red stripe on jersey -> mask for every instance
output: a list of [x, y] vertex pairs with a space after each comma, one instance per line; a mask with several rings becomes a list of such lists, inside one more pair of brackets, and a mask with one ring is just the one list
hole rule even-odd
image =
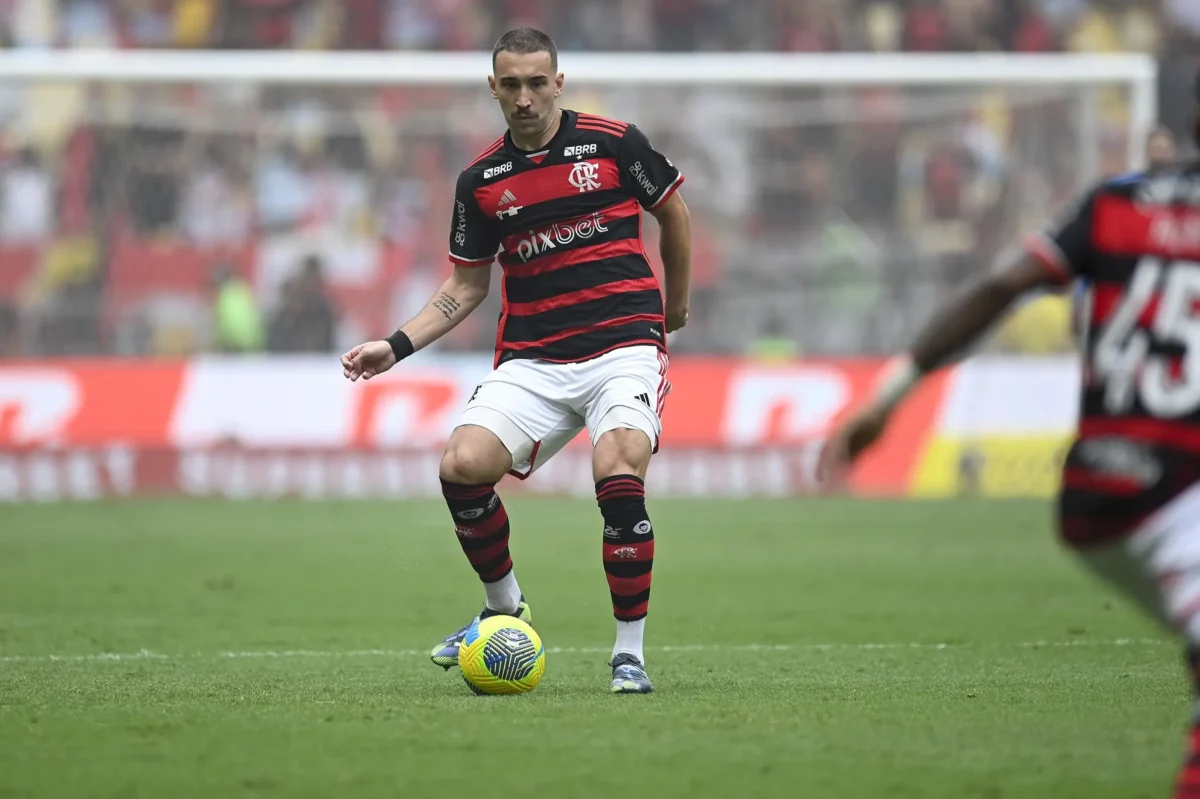
[[619, 137], [623, 136], [624, 130], [606, 124], [596, 123], [585, 123], [581, 122], [576, 124], [576, 130], [581, 130], [606, 133], [615, 136]]
[[522, 303], [509, 303], [508, 314], [515, 316], [528, 316], [622, 293], [658, 289], [657, 279], [653, 276], [644, 278], [617, 281], [581, 290], [561, 294], [541, 300]]
[[[558, 241], [556, 230], [565, 236], [568, 227], [578, 230], [578, 223], [585, 221], [598, 222], [604, 224], [631, 216], [640, 215], [641, 208], [636, 199], [630, 198], [611, 205], [594, 212], [556, 222], [541, 228], [512, 235], [502, 238], [502, 255], [517, 255], [520, 243], [541, 233], [550, 234], [555, 243], [570, 243]], [[542, 241], [539, 236], [539, 246]]]
[[655, 203], [648, 210], [653, 210], [659, 207], [667, 201], [678, 189], [684, 181], [684, 175], [680, 172]]
[[1063, 471], [1063, 484], [1065, 488], [1097, 492], [1120, 496], [1127, 496], [1136, 494], [1143, 490], [1143, 486], [1135, 480], [1125, 477], [1092, 473], [1081, 469], [1069, 468]]
[[[502, 346], [504, 350], [511, 351], [523, 350], [546, 345], [577, 335], [600, 329], [641, 321], [661, 322], [663, 317], [659, 314], [638, 314], [627, 316], [619, 317], [580, 327], [567, 329], [538, 340], [523, 342], [503, 342]], [[628, 346], [624, 343], [618, 346]]]
[[498, 151], [504, 142], [504, 136], [501, 136], [486, 148], [469, 163], [468, 167], [472, 166]]
[[1193, 423], [1184, 421], [1147, 418], [1105, 417], [1089, 417], [1080, 421], [1079, 434], [1080, 439], [1096, 437], [1111, 436], [1126, 438], [1164, 446], [1166, 448], [1200, 453], [1200, 428]]
[[1096, 199], [1091, 230], [1092, 245], [1101, 253], [1112, 255], [1157, 255], [1170, 258], [1200, 259], [1200, 209], [1153, 206], [1138, 206], [1129, 198], [1104, 194]]
[[475, 189], [474, 194], [484, 215], [492, 218], [500, 208], [500, 201], [506, 191], [511, 191], [521, 206], [526, 207], [587, 192], [621, 188], [620, 173], [614, 157], [607, 157], [592, 160], [543, 166], [519, 172], [494, 183]]
[[528, 277], [553, 271], [571, 266], [609, 258], [640, 255], [642, 251], [641, 243], [637, 239], [627, 238], [545, 255], [528, 264], [501, 264], [507, 277]]
[[577, 126], [581, 123], [587, 124], [592, 123], [609, 125], [623, 132], [628, 127], [628, 123], [613, 119], [589, 113], [579, 113], [577, 120]]

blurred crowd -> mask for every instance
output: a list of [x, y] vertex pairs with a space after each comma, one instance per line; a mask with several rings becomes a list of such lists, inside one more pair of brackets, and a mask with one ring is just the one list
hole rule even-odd
[[[41, 84], [0, 87], [0, 356], [332, 350], [387, 331], [420, 308], [444, 274], [453, 176], [503, 129], [480, 78], [477, 87], [182, 85]], [[568, 86], [566, 105], [636, 122], [687, 174], [684, 194], [695, 215], [695, 295], [691, 326], [673, 345], [676, 352], [858, 354], [888, 351], [947, 293], [992, 262], [1002, 245], [1056, 211], [1087, 179], [1127, 169], [1130, 99], [1125, 88], [963, 86], [942, 88], [576, 87]], [[1199, 0], [0, 0], [0, 35], [9, 48], [245, 48], [487, 50], [504, 29], [524, 23], [544, 28], [568, 51], [1140, 52], [1159, 59], [1161, 130], [1139, 148], [1188, 151], [1192, 88], [1200, 50]], [[1067, 301], [1046, 298], [1019, 310], [994, 346], [1019, 351], [1052, 352], [1071, 348]], [[499, 291], [440, 347], [483, 351], [493, 342]]]

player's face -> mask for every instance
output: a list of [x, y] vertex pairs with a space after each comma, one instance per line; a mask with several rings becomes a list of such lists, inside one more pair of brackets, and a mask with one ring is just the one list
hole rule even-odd
[[499, 101], [502, 111], [511, 130], [519, 136], [535, 136], [547, 128], [556, 109], [556, 99], [562, 91], [563, 75], [554, 73], [549, 52], [521, 54], [503, 51], [496, 56], [493, 76], [488, 78], [494, 97]]

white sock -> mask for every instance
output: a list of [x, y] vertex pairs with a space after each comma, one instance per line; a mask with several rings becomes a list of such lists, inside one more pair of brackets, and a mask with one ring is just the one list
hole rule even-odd
[[484, 583], [486, 598], [486, 605], [489, 609], [506, 614], [512, 614], [517, 611], [521, 597], [521, 592], [515, 577], [515, 570], [510, 570], [508, 574], [496, 582]]
[[617, 630], [616, 641], [613, 651], [613, 658], [620, 653], [628, 653], [634, 655], [644, 667], [643, 642], [644, 630], [646, 618], [644, 617], [636, 621], [616, 621]]

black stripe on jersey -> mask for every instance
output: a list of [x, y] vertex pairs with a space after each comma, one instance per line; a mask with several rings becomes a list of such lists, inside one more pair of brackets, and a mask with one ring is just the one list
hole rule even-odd
[[[594, 231], [590, 237], [574, 236], [565, 243], [561, 243], [563, 237], [555, 237], [552, 231], [545, 231], [549, 236], [553, 246], [548, 246], [542, 237], [536, 238], [537, 253], [532, 255], [526, 260], [522, 260], [516, 245], [502, 252], [500, 257], [501, 265], [519, 266], [526, 263], [533, 263], [544, 257], [567, 252], [579, 248], [626, 239], [637, 239], [640, 235], [640, 217], [635, 215], [605, 220], [601, 220], [600, 224], [607, 229], [603, 232]], [[523, 241], [534, 237], [538, 229], [545, 226], [532, 225], [527, 228], [509, 233]], [[564, 214], [557, 219], [562, 220], [574, 218], [572, 215]]]
[[613, 350], [626, 346], [645, 345], [664, 347], [664, 331], [661, 321], [639, 320], [620, 325], [592, 329], [545, 345], [515, 351], [502, 349], [497, 360], [497, 364], [514, 359], [540, 359], [559, 362], [574, 362], [591, 359]]
[[508, 316], [504, 322], [503, 343], [516, 343], [536, 341], [567, 329], [581, 328], [619, 317], [643, 314], [663, 315], [663, 306], [660, 291], [654, 290], [629, 292], [587, 301], [529, 316]]
[[578, 264], [554, 271], [527, 277], [516, 277], [508, 276], [504, 278], [505, 295], [509, 303], [533, 302], [618, 281], [650, 277], [654, 274], [644, 259], [626, 256]]

